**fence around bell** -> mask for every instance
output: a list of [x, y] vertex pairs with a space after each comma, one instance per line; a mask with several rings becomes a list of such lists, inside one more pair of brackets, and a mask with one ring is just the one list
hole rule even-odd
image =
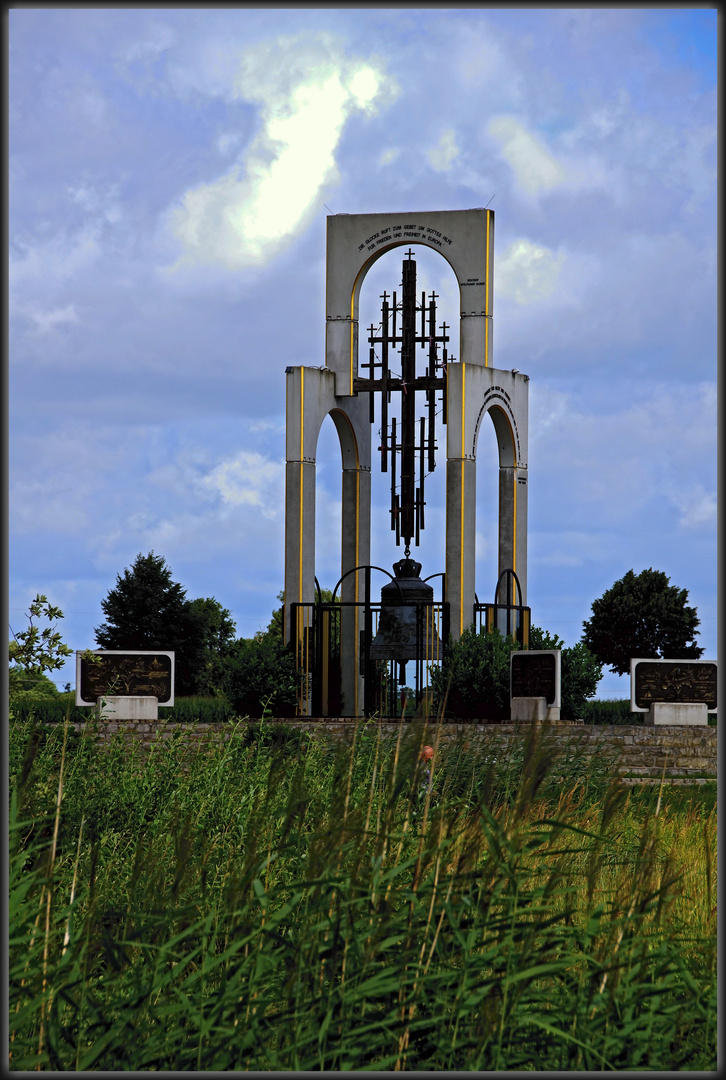
[[[292, 603], [290, 646], [296, 658], [300, 678], [296, 715], [317, 717], [352, 715], [352, 703], [344, 700], [343, 685], [352, 681], [343, 679], [343, 665], [352, 665], [349, 670], [358, 674], [363, 683], [362, 715], [400, 716], [402, 707], [399, 662], [395, 660], [372, 660], [369, 655], [371, 643], [376, 635], [382, 604], [340, 601], [329, 603]], [[416, 608], [417, 659], [406, 661], [407, 716], [430, 706], [430, 667], [442, 663], [444, 645], [449, 633], [449, 604], [416, 602], [409, 605]], [[345, 623], [359, 627], [357, 634], [345, 633]]]
[[521, 605], [485, 603], [475, 603], [474, 608], [474, 624], [478, 632], [485, 632], [489, 633], [497, 628], [503, 637], [510, 636], [519, 643], [522, 649], [528, 649], [529, 645], [531, 622], [531, 608]]

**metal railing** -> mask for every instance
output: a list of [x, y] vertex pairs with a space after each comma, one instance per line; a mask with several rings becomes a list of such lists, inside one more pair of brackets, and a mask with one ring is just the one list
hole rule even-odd
[[504, 637], [510, 636], [519, 642], [521, 649], [528, 649], [531, 623], [531, 609], [522, 603], [521, 587], [515, 571], [506, 568], [499, 577], [495, 591], [494, 603], [474, 603], [474, 624], [479, 632], [490, 632], [496, 628]]
[[525, 606], [517, 605], [481, 604], [474, 604], [474, 624], [479, 632], [491, 632], [496, 627], [504, 637], [510, 636], [519, 642], [521, 649], [529, 649], [529, 644], [531, 621], [531, 609]]

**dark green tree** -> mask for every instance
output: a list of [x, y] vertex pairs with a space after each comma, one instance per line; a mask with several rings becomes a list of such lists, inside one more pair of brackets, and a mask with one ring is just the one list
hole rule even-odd
[[[284, 591], [276, 595], [280, 606], [274, 609], [266, 629], [257, 631], [251, 639], [240, 638], [229, 650], [229, 659], [225, 665], [227, 676], [225, 687], [228, 698], [240, 715], [260, 717], [266, 707], [275, 716], [291, 716], [295, 714], [298, 690], [301, 678], [293, 655], [284, 639], [283, 626]], [[332, 602], [332, 592], [322, 589], [320, 595], [322, 602]], [[337, 644], [337, 629], [334, 629], [332, 644], [334, 650]]]
[[273, 610], [270, 622], [264, 631], [257, 631], [253, 637], [258, 640], [264, 637], [269, 637], [275, 640], [283, 641], [284, 602], [285, 596], [284, 591], [280, 591], [277, 595], [277, 599], [281, 605]]
[[561, 649], [561, 719], [569, 721], [583, 719], [584, 703], [595, 695], [598, 683], [602, 677], [602, 666], [582, 641], [571, 647], [565, 647], [563, 639], [532, 625], [530, 632], [529, 649], [538, 650]]
[[[283, 623], [284, 603], [285, 595], [284, 591], [280, 591], [277, 595], [277, 599], [280, 603], [280, 606], [274, 609], [269, 623], [265, 630], [256, 632], [255, 637], [256, 639], [267, 636], [271, 636], [276, 639], [282, 641], [283, 637]], [[320, 589], [320, 600], [324, 603], [331, 603], [333, 598], [332, 590], [327, 589]], [[339, 595], [336, 602], [340, 602]]]
[[614, 673], [623, 674], [629, 673], [631, 657], [654, 658], [697, 659], [705, 651], [694, 640], [699, 622], [695, 608], [687, 606], [688, 591], [671, 585], [666, 573], [649, 568], [636, 575], [630, 570], [597, 600], [592, 603], [592, 618], [583, 623], [583, 642], [601, 664], [609, 666]]
[[96, 643], [102, 649], [133, 649], [175, 651], [175, 692], [181, 696], [196, 693], [198, 672], [203, 668], [205, 644], [205, 618], [203, 612], [194, 609], [181, 585], [172, 580], [171, 571], [163, 558], [152, 551], [146, 556], [139, 554], [133, 564], [117, 577], [117, 584], [100, 604], [107, 621], [95, 629]]
[[224, 696], [228, 688], [229, 664], [235, 640], [236, 625], [228, 611], [213, 597], [193, 599], [189, 605], [191, 615], [200, 621], [203, 634], [203, 647], [198, 663], [194, 692], [199, 695], [215, 697]]

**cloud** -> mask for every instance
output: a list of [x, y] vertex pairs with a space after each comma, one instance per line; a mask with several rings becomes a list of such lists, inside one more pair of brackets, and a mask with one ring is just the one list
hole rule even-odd
[[91, 271], [96, 282], [104, 277], [97, 269], [112, 252], [115, 259], [129, 231], [118, 197], [118, 185], [96, 188], [84, 178], [64, 188], [64, 203], [72, 205], [72, 216], [76, 223], [82, 214], [81, 224], [70, 225], [59, 221], [54, 232], [49, 234], [49, 221], [33, 222], [33, 230], [27, 229], [28, 239], [19, 233], [12, 239], [9, 260], [9, 280], [10, 314], [25, 316], [36, 330], [45, 333], [62, 323], [75, 323], [79, 321], [75, 302], [64, 303], [72, 287], [73, 295], [78, 295], [79, 279]]
[[272, 461], [257, 452], [243, 450], [230, 459], [221, 462], [198, 481], [201, 487], [215, 494], [224, 502], [233, 506], [248, 505], [258, 507], [263, 517], [272, 518], [279, 516], [283, 500], [284, 467], [281, 463]]
[[[605, 405], [604, 396], [593, 392], [589, 401], [579, 402], [572, 396], [533, 382], [530, 405], [530, 500], [537, 499], [536, 488], [543, 483], [559, 494], [543, 513], [548, 517], [556, 513], [565, 524], [566, 518], [586, 513], [594, 532], [601, 527], [616, 528], [639, 518], [645, 513], [665, 511], [674, 527], [689, 530], [715, 522], [716, 405], [714, 384], [696, 385], [689, 394], [665, 384], [623, 390], [612, 406]], [[701, 481], [693, 485], [694, 462], [699, 462]], [[576, 503], [571, 500], [571, 493], [577, 493]]]
[[62, 230], [47, 241], [35, 244], [16, 242], [9, 258], [9, 281], [12, 297], [12, 290], [40, 283], [66, 281], [72, 278], [81, 270], [96, 262], [102, 253], [99, 225], [90, 221], [78, 231], [70, 235]]
[[513, 242], [497, 260], [495, 266], [495, 278], [497, 294], [513, 298], [517, 304], [524, 305], [543, 300], [553, 293], [558, 284], [564, 259], [562, 254], [556, 254], [544, 246], [523, 238]]
[[620, 166], [613, 163], [612, 154], [606, 160], [598, 153], [582, 148], [580, 153], [572, 151], [593, 127], [601, 135], [610, 128], [611, 117], [602, 110], [591, 115], [585, 128], [562, 132], [557, 139], [558, 144], [571, 152], [556, 154], [541, 137], [531, 132], [515, 116], [499, 115], [492, 118], [487, 127], [487, 134], [498, 144], [500, 157], [507, 163], [513, 172], [520, 196], [529, 202], [537, 202], [541, 196], [557, 191], [565, 192], [570, 195], [590, 191], [606, 191], [610, 200], [619, 205], [625, 201], [628, 187]]
[[124, 57], [127, 62], [132, 63], [136, 61], [156, 56], [169, 50], [176, 44], [178, 35], [169, 25], [160, 23], [152, 23], [144, 40], [138, 41], [129, 46], [125, 51]]
[[72, 303], [63, 308], [59, 308], [46, 312], [36, 310], [29, 312], [36, 326], [37, 330], [41, 333], [49, 333], [59, 325], [71, 323], [76, 323], [79, 321], [77, 312], [73, 303]]
[[598, 562], [607, 556], [612, 549], [613, 539], [612, 534], [605, 532], [563, 529], [551, 532], [535, 530], [530, 531], [528, 539], [528, 560], [530, 567], [546, 566], [579, 567], [588, 562]]
[[680, 513], [679, 526], [687, 530], [696, 530], [708, 525], [715, 524], [717, 512], [717, 499], [715, 490], [706, 490], [701, 483], [683, 490], [679, 490], [673, 487], [667, 489], [668, 498], [676, 506]]
[[379, 167], [384, 167], [393, 163], [399, 157], [401, 152], [400, 148], [396, 147], [397, 148], [389, 148], [380, 153], [378, 162]]
[[455, 133], [452, 129], [445, 129], [441, 135], [438, 144], [427, 151], [427, 156], [433, 168], [439, 172], [446, 172], [459, 154], [459, 148], [457, 144]]
[[501, 115], [491, 119], [487, 128], [487, 133], [499, 142], [501, 156], [511, 168], [520, 187], [525, 194], [535, 196], [559, 186], [566, 180], [566, 174], [564, 168], [539, 138], [532, 134], [513, 116]]
[[391, 91], [381, 70], [372, 63], [343, 57], [332, 40], [324, 35], [314, 39], [294, 38], [259, 44], [242, 56], [235, 88], [238, 98], [260, 104], [261, 130], [235, 164], [220, 178], [187, 191], [169, 213], [168, 226], [183, 248], [183, 255], [175, 267], [214, 263], [233, 269], [267, 262], [285, 242], [301, 231], [321, 205], [325, 186], [337, 180], [336, 152], [346, 121], [354, 112], [373, 113], [380, 107], [384, 89]]

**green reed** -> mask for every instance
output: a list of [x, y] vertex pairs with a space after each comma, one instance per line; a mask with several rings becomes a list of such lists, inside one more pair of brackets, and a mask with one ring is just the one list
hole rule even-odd
[[[494, 1070], [715, 1068], [715, 812], [700, 813], [695, 803], [681, 813], [666, 790], [660, 799], [627, 793], [604, 758], [589, 763], [577, 739], [560, 752], [540, 730], [515, 744], [445, 738], [442, 726], [405, 725], [394, 738], [382, 737], [375, 723], [359, 724], [349, 740], [316, 737], [264, 724], [238, 724], [229, 740], [200, 753], [176, 733], [146, 754], [118, 740], [101, 750], [93, 737], [16, 725], [11, 732], [10, 979], [11, 1069]], [[423, 785], [419, 752], [424, 741], [435, 747], [431, 791]]]

